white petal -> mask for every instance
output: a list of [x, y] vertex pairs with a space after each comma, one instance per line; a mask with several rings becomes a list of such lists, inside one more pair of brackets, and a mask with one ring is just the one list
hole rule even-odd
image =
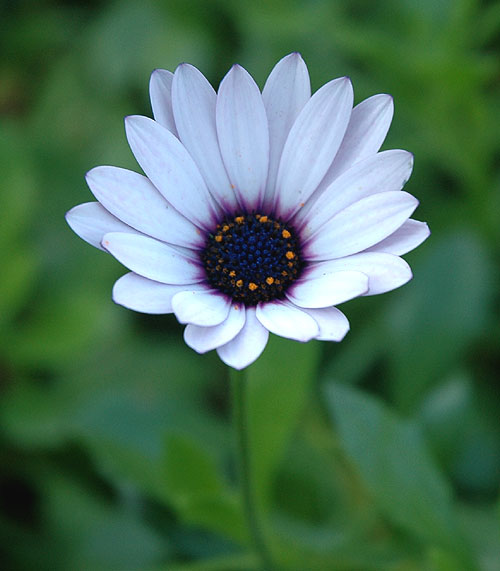
[[368, 276], [358, 271], [330, 271], [326, 269], [324, 271], [312, 273], [303, 278], [296, 280], [286, 293], [287, 298], [296, 305], [302, 308], [323, 308], [339, 304], [364, 294], [368, 291]]
[[319, 261], [337, 258], [357, 253], [375, 244], [390, 235], [406, 221], [416, 208], [418, 203], [417, 199], [402, 190], [393, 192], [384, 192], [367, 197], [353, 204], [340, 212], [321, 228], [312, 239], [308, 239], [303, 250], [304, 259], [311, 261]]
[[280, 217], [286, 220], [304, 204], [314, 191], [324, 176], [332, 162], [344, 136], [352, 109], [353, 93], [352, 86], [348, 78], [340, 78], [327, 83], [311, 97], [300, 113], [291, 129], [283, 150], [276, 182], [276, 207]]
[[269, 154], [269, 134], [266, 113], [259, 88], [249, 74], [241, 67], [235, 64], [222, 81], [218, 93], [216, 107], [216, 124], [221, 152], [228, 175], [241, 205], [249, 210], [259, 209], [264, 195], [268, 170]]
[[417, 247], [431, 234], [428, 226], [425, 222], [409, 219], [399, 228], [392, 234], [380, 242], [371, 247], [368, 251], [379, 252], [384, 252], [398, 256], [403, 255]]
[[267, 182], [265, 202], [268, 206], [273, 205], [277, 172], [284, 145], [290, 130], [299, 113], [311, 96], [310, 80], [306, 65], [299, 53], [292, 53], [279, 61], [271, 72], [265, 84], [262, 95], [269, 124], [270, 152], [269, 172]]
[[192, 158], [179, 140], [166, 129], [154, 121], [146, 117], [138, 116], [128, 116], [126, 120], [126, 133], [131, 148], [138, 162], [150, 180], [162, 194], [181, 214], [200, 227], [206, 229], [212, 229], [218, 221], [220, 212], [214, 200], [210, 194], [200, 173]]
[[358, 162], [340, 176], [327, 188], [321, 194], [313, 196], [302, 210], [298, 212], [294, 220], [294, 226], [299, 229], [307, 222], [308, 231], [314, 233], [326, 222], [336, 214], [348, 206], [367, 196], [383, 192], [401, 190], [409, 178], [413, 167], [413, 154], [403, 150], [390, 150], [373, 155], [362, 161]]
[[160, 283], [143, 277], [131, 272], [116, 280], [113, 289], [113, 300], [118, 304], [135, 311], [151, 314], [167, 314], [173, 312], [171, 301], [173, 296], [181, 291], [192, 290], [207, 290], [207, 286], [200, 284], [175, 285]]
[[216, 290], [200, 291], [193, 290], [181, 292], [175, 295], [172, 300], [172, 307], [175, 314], [180, 323], [190, 323], [204, 327], [217, 325], [223, 322], [227, 318], [231, 305], [231, 300]]
[[161, 125], [167, 129], [173, 134], [177, 136], [177, 132], [172, 109], [172, 96], [171, 92], [173, 76], [172, 72], [161, 69], [157, 69], [151, 75], [149, 88], [151, 104], [155, 120]]
[[189, 284], [199, 282], [205, 279], [204, 271], [194, 258], [187, 256], [177, 248], [161, 242], [147, 236], [122, 233], [118, 232], [111, 232], [104, 235], [102, 242], [103, 247], [108, 251], [120, 262], [134, 272], [153, 280], [170, 284]]
[[181, 64], [176, 70], [172, 88], [173, 110], [180, 139], [196, 163], [210, 191], [226, 212], [236, 211], [238, 206], [235, 194], [230, 182], [223, 163], [218, 143], [215, 118], [216, 98], [216, 93], [203, 74], [194, 67], [187, 64]]
[[242, 329], [235, 338], [226, 344], [217, 348], [217, 352], [222, 361], [226, 364], [236, 369], [240, 370], [246, 367], [256, 360], [262, 353], [268, 341], [269, 333], [267, 329], [263, 327], [256, 317], [256, 310], [252, 307], [246, 308], [246, 316], [245, 323]]
[[267, 303], [259, 303], [256, 313], [257, 317], [262, 324], [271, 332], [281, 336], [303, 342], [308, 341], [316, 336], [319, 332], [319, 328], [317, 324], [311, 316], [289, 302], [283, 301], [275, 301]]
[[304, 309], [309, 315], [315, 319], [319, 327], [319, 334], [314, 338], [318, 340], [333, 341], [341, 341], [349, 330], [349, 322], [343, 313], [335, 307], [327, 307], [329, 308], [315, 309]]
[[401, 286], [412, 278], [412, 273], [410, 268], [406, 261], [399, 257], [388, 253], [369, 252], [365, 251], [354, 255], [310, 265], [306, 272], [305, 280], [326, 273], [335, 272], [354, 271], [361, 272], [368, 277], [368, 289], [363, 295], [373, 295], [386, 292]]
[[137, 230], [160, 240], [190, 248], [202, 248], [205, 243], [204, 233], [175, 210], [147, 178], [137, 173], [121, 168], [109, 166], [101, 166], [93, 169], [87, 173], [86, 179], [89, 186], [94, 195], [109, 212]]
[[65, 217], [68, 224], [77, 235], [84, 240], [95, 247], [105, 251], [101, 244], [102, 239], [105, 234], [109, 232], [128, 232], [134, 234], [138, 233], [127, 225], [109, 213], [102, 205], [97, 202], [90, 202], [78, 205], [67, 212]]
[[378, 94], [363, 101], [354, 108], [343, 140], [335, 159], [320, 186], [325, 188], [337, 177], [357, 162], [371, 155], [377, 153], [387, 134], [393, 117], [394, 109], [393, 99], [390, 95]]
[[184, 331], [184, 339], [187, 345], [199, 353], [204, 353], [226, 344], [237, 336], [245, 324], [245, 307], [242, 305], [232, 305], [227, 318], [223, 322], [218, 325], [206, 327], [202, 327], [188, 323]]

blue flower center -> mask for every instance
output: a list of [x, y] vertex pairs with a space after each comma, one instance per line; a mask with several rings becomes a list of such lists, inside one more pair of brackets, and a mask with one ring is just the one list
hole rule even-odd
[[276, 299], [283, 299], [290, 284], [298, 278], [303, 267], [299, 241], [293, 228], [280, 220], [259, 214], [248, 214], [226, 219], [218, 224], [214, 232], [208, 235], [206, 246], [201, 255], [209, 284], [235, 300], [243, 303], [248, 306], [254, 306], [262, 301], [266, 302]]

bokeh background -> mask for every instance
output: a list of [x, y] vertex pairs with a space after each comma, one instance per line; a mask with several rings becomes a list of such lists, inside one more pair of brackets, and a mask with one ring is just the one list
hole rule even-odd
[[131, 114], [151, 115], [147, 87], [151, 71], [187, 61], [199, 67], [216, 87], [232, 63], [242, 63], [262, 86], [275, 61], [292, 51], [300, 51], [308, 64], [314, 90], [333, 77], [350, 75], [357, 102], [380, 91], [395, 96], [395, 118], [384, 148], [405, 148], [415, 153], [415, 169], [406, 189], [422, 201], [416, 217], [429, 222], [433, 236], [408, 257], [415, 279], [401, 290], [344, 304], [352, 329], [342, 344], [300, 344], [274, 339], [250, 372], [251, 423], [261, 510], [268, 523], [268, 538], [282, 567], [296, 571], [421, 571], [499, 570], [500, 370], [499, 260], [500, 234], [500, 2], [483, 0], [279, 0], [239, 2], [226, 0], [108, 1], [4, 0], [0, 5], [0, 553], [2, 570], [116, 570], [233, 571], [258, 569], [248, 546], [234, 471], [227, 371], [214, 354], [199, 356], [183, 345], [181, 327], [172, 316], [140, 316], [110, 302], [111, 284], [125, 271], [116, 261], [79, 240], [64, 223], [65, 210], [92, 199], [83, 174], [100, 163], [138, 169], [125, 141], [122, 117]]

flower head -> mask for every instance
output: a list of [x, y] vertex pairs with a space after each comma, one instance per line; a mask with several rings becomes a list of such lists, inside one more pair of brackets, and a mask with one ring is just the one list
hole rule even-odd
[[373, 295], [391, 290], [411, 280], [411, 269], [400, 256], [419, 245], [429, 235], [427, 224], [410, 219], [418, 200], [402, 190], [412, 171], [413, 156], [405, 150], [379, 151], [392, 119], [393, 105], [390, 95], [373, 95], [353, 108], [353, 91], [349, 78], [333, 79], [311, 96], [308, 69], [299, 54], [291, 54], [282, 59], [271, 72], [262, 92], [244, 68], [234, 65], [222, 81], [217, 94], [198, 69], [182, 63], [173, 74], [164, 70], [154, 71], [149, 84], [154, 120], [140, 116], [126, 117], [125, 124], [129, 145], [146, 176], [113, 166], [97, 166], [87, 174], [87, 183], [98, 202], [84, 203], [67, 212], [67, 222], [80, 237], [106, 251], [131, 270], [114, 284], [113, 301], [136, 311], [159, 314], [172, 313], [185, 325], [185, 343], [200, 353], [215, 349], [224, 362], [240, 370], [258, 358], [266, 345], [269, 332], [303, 342], [313, 339], [340, 341], [349, 329], [348, 320], [335, 306], [360, 295]]

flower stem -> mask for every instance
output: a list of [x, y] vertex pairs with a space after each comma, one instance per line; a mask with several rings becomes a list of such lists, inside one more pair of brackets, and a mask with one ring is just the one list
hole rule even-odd
[[263, 571], [273, 571], [275, 568], [265, 541], [261, 522], [259, 518], [252, 462], [252, 452], [250, 444], [250, 438], [248, 412], [247, 385], [247, 379], [244, 371], [237, 371], [231, 368], [230, 373], [232, 388], [233, 423], [236, 437], [236, 454], [244, 511], [250, 537], [254, 549], [261, 561]]

